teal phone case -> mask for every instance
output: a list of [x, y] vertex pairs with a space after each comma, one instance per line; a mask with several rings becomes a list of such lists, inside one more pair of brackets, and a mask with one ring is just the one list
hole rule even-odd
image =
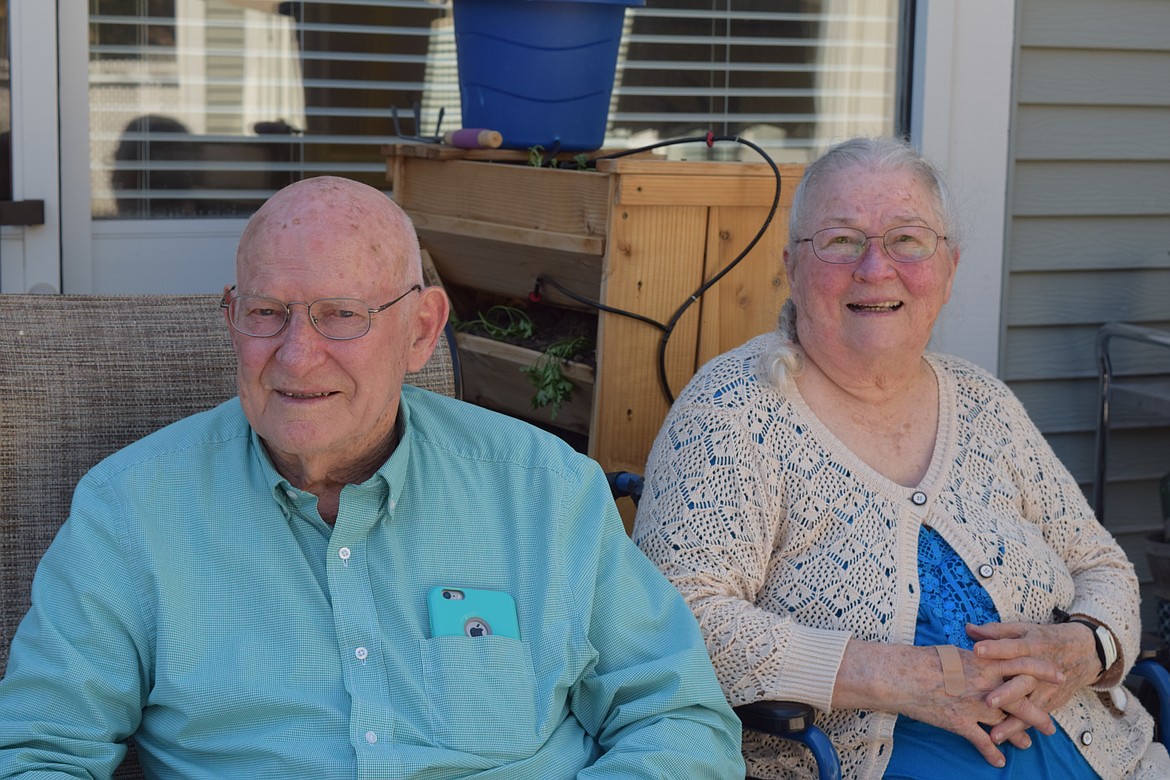
[[474, 638], [491, 635], [503, 636], [520, 639], [515, 601], [509, 593], [499, 591], [449, 586], [435, 586], [428, 594], [427, 600], [432, 638], [447, 636], [462, 636]]

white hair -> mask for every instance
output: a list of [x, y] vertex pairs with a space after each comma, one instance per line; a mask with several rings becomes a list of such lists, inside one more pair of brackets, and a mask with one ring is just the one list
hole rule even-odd
[[799, 346], [796, 329], [796, 306], [790, 297], [784, 304], [780, 313], [776, 332], [778, 337], [773, 348], [762, 353], [758, 359], [757, 372], [759, 377], [777, 390], [783, 391], [790, 377], [798, 376], [803, 368], [803, 353]]
[[[959, 247], [959, 225], [952, 195], [940, 171], [905, 140], [889, 137], [860, 137], [845, 141], [832, 147], [807, 167], [794, 195], [789, 218], [788, 252], [795, 252], [807, 223], [814, 216], [809, 212], [817, 200], [813, 195], [827, 177], [851, 168], [860, 167], [878, 171], [907, 172], [913, 174], [933, 199], [941, 229], [951, 247]], [[758, 377], [778, 390], [783, 391], [790, 377], [798, 376], [803, 368], [803, 353], [800, 349], [796, 323], [796, 305], [790, 296], [782, 308], [777, 326], [775, 346], [759, 356]]]

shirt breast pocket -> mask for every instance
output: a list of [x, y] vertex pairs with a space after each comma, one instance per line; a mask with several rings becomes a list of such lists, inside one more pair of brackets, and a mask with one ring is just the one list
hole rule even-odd
[[535, 676], [529, 645], [522, 641], [500, 636], [474, 637], [448, 636], [424, 640], [423, 657], [426, 686], [430, 698], [432, 733], [437, 746], [501, 761], [514, 760], [532, 754], [542, 742], [536, 721]]

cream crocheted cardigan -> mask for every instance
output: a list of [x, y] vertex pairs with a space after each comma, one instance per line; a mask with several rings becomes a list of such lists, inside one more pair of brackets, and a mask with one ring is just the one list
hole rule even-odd
[[[674, 405], [653, 446], [634, 532], [635, 541], [681, 591], [698, 618], [725, 694], [734, 706], [762, 699], [798, 700], [825, 711], [818, 719], [840, 753], [846, 778], [880, 777], [889, 758], [895, 714], [830, 709], [834, 682], [848, 638], [913, 644], [918, 606], [917, 547], [920, 524], [932, 525], [960, 555], [991, 596], [1003, 621], [1051, 622], [1054, 607], [1090, 616], [1109, 627], [1118, 639], [1122, 656], [1102, 682], [1115, 687], [1139, 650], [1138, 580], [1125, 554], [1094, 517], [1081, 491], [1008, 388], [965, 360], [933, 354], [926, 357], [939, 383], [939, 431], [929, 472], [914, 489], [892, 483], [854, 456], [815, 418], [791, 380], [782, 394], [757, 377], [758, 356], [778, 343], [770, 333], [712, 360], [693, 378]], [[1152, 720], [1133, 698], [1124, 714], [1109, 709], [1095, 690], [1084, 690], [1054, 716], [1099, 774], [1107, 778], [1147, 774], [1153, 763], [1170, 768], [1160, 745], [1151, 746]], [[764, 778], [816, 776], [806, 752], [784, 741], [744, 732], [749, 775]]]

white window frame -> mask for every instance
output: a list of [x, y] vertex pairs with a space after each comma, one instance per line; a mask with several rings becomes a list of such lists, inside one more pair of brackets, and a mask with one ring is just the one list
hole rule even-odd
[[78, 10], [70, 0], [57, 0], [62, 7], [58, 28], [58, 58], [61, 77], [61, 89], [59, 97], [61, 121], [61, 170], [85, 173], [74, 183], [61, 181], [61, 283], [63, 292], [86, 293], [94, 291], [94, 272], [92, 258], [90, 173], [88, 57], [88, 8]]
[[[12, 126], [11, 131], [13, 200], [43, 200], [45, 224], [34, 226], [9, 226], [0, 228], [0, 252], [5, 256], [0, 291], [53, 293], [61, 290], [60, 199], [60, 178], [57, 109], [58, 76], [56, 50], [57, 6], [42, 0], [9, 0]], [[88, 167], [77, 169], [84, 172], [84, 189], [88, 190]]]
[[951, 297], [934, 330], [932, 349], [966, 358], [992, 372], [998, 371], [1005, 262], [1016, 16], [1016, 0], [917, 0], [911, 117], [911, 136], [926, 156], [940, 166], [955, 191], [966, 239]]

